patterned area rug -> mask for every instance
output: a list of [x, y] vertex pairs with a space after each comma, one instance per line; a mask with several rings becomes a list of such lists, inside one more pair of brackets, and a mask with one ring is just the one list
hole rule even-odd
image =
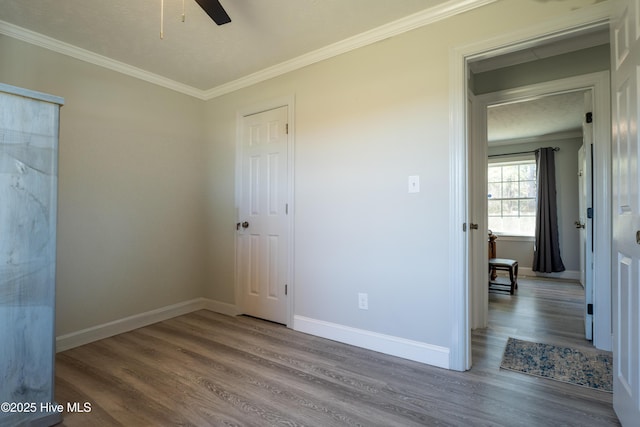
[[603, 391], [612, 392], [613, 382], [612, 371], [612, 364], [613, 358], [610, 352], [578, 350], [578, 349], [525, 341], [509, 338], [502, 358], [501, 368], [536, 376], [596, 389]]

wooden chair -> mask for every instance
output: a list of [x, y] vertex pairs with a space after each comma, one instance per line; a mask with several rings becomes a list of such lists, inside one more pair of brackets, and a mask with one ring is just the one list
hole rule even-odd
[[[489, 261], [489, 275], [493, 271], [497, 270], [508, 271], [509, 273], [510, 284], [504, 286], [509, 286], [509, 291], [512, 296], [518, 287], [517, 281], [518, 267], [518, 262], [512, 259], [498, 258], [490, 258]], [[489, 286], [494, 285], [503, 285], [503, 284], [489, 281]]]

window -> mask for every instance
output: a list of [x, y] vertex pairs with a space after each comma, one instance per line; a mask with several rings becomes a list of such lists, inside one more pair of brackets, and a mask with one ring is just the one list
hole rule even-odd
[[537, 188], [536, 181], [536, 167], [535, 160], [525, 160], [491, 163], [488, 167], [488, 226], [494, 233], [506, 235], [527, 236], [534, 236], [535, 231], [536, 203]]

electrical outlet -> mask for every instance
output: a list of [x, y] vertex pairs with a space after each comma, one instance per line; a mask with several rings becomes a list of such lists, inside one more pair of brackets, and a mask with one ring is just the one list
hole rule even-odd
[[359, 293], [358, 296], [358, 305], [359, 309], [366, 310], [368, 310], [368, 294], [364, 293]]

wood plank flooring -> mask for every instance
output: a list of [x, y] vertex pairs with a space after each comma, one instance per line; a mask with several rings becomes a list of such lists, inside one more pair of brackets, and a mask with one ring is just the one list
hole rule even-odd
[[299, 426], [544, 426], [619, 426], [611, 406], [611, 394], [498, 369], [507, 336], [589, 346], [581, 337], [580, 286], [572, 284], [521, 280], [515, 296], [490, 294], [490, 327], [473, 333], [474, 368], [467, 372], [448, 371], [295, 332], [279, 325], [247, 317], [230, 317], [207, 311], [196, 312], [60, 353], [56, 356], [56, 400], [66, 406], [68, 402], [91, 403], [91, 413], [66, 413], [62, 426], [267, 426], [276, 425]]

